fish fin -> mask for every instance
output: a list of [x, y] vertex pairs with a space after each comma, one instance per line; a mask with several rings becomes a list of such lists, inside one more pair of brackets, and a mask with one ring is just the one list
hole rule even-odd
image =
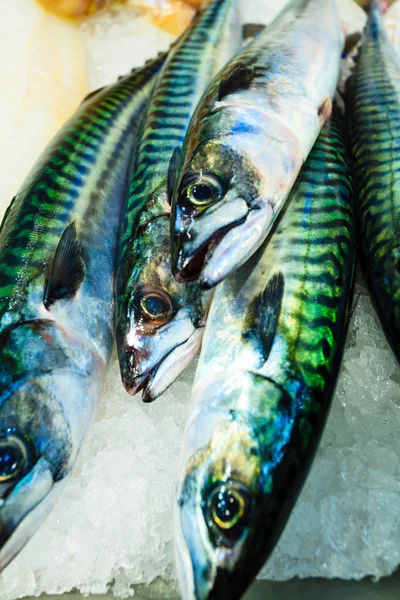
[[248, 89], [250, 86], [254, 76], [253, 71], [248, 65], [239, 65], [234, 66], [225, 78], [221, 80], [218, 93], [218, 99], [219, 101], [230, 94], [238, 91]]
[[171, 205], [173, 191], [174, 189], [178, 167], [180, 154], [180, 148], [176, 147], [171, 157], [169, 166], [167, 183], [168, 203]]
[[12, 198], [12, 199], [4, 214], [3, 218], [0, 225], [0, 232], [5, 223], [13, 205], [17, 197], [17, 195]]
[[76, 293], [85, 277], [85, 265], [82, 254], [83, 254], [81, 245], [78, 239], [75, 222], [72, 222], [64, 231], [57, 246], [46, 283], [43, 298], [43, 303], [46, 309], [49, 309], [52, 304], [58, 300], [72, 298]]
[[108, 86], [103, 86], [91, 92], [85, 96], [81, 103], [82, 104], [89, 100], [100, 93], [101, 92]]
[[254, 298], [252, 305], [249, 309], [252, 313], [248, 316], [251, 333], [256, 336], [262, 349], [263, 362], [267, 360], [271, 350], [277, 328], [282, 305], [282, 300], [284, 292], [284, 277], [280, 271], [270, 279], [264, 291]]
[[252, 23], [247, 23], [242, 26], [242, 39], [245, 40], [256, 37], [257, 35], [263, 31], [266, 27], [265, 25]]

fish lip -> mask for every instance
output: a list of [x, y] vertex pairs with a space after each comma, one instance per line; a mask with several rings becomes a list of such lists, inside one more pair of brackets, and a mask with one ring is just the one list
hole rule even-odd
[[185, 237], [177, 242], [179, 246], [177, 260], [173, 262], [172, 271], [175, 278], [178, 283], [188, 283], [200, 279], [200, 288], [205, 291], [214, 287], [214, 285], [207, 285], [207, 282], [202, 280], [201, 277], [204, 267], [212, 254], [214, 249], [228, 232], [246, 221], [247, 215], [246, 216], [221, 228], [215, 232], [195, 251], [191, 257], [186, 257], [182, 249], [182, 246], [187, 238]]
[[[51, 471], [49, 463], [42, 457], [33, 468], [31, 473], [21, 482], [16, 487], [4, 501], [0, 507], [0, 573], [16, 557], [26, 544], [34, 535], [49, 513], [54, 503], [54, 489], [62, 483], [56, 481]], [[18, 512], [18, 502], [24, 503], [27, 487], [29, 487], [29, 482], [35, 481], [36, 487], [39, 483], [39, 489], [33, 488], [36, 493], [36, 498], [34, 503], [30, 506], [28, 511]], [[26, 526], [29, 525], [28, 519], [35, 512], [35, 524], [33, 532], [30, 527], [27, 533]], [[13, 495], [18, 488], [23, 495], [22, 498], [16, 499], [17, 505], [13, 507], [15, 499]], [[10, 503], [12, 510], [12, 519], [7, 515], [7, 511], [10, 511]], [[53, 503], [49, 505], [47, 501], [53, 497]], [[23, 491], [19, 486], [25, 481]], [[40, 494], [40, 486], [46, 490]], [[1, 514], [6, 510], [6, 514]]]
[[168, 351], [164, 356], [151, 371], [149, 375], [146, 379], [146, 383], [143, 388], [143, 392], [142, 397], [143, 402], [150, 403], [157, 399], [158, 397], [168, 389], [173, 382], [167, 385], [162, 391], [157, 393], [156, 391], [151, 389], [151, 385], [155, 378], [160, 367], [167, 359], [176, 349], [187, 345], [190, 340], [198, 333], [204, 330], [204, 326], [199, 328], [194, 328], [194, 330], [188, 338], [182, 342], [177, 344]]
[[209, 240], [199, 248], [197, 252], [191, 258], [186, 261], [182, 255], [178, 258], [176, 267], [173, 271], [173, 275], [178, 283], [189, 283], [199, 279], [204, 266], [211, 242], [210, 240]]
[[146, 386], [151, 376], [151, 369], [147, 373], [137, 376], [129, 380], [129, 384], [126, 377], [122, 377], [123, 384], [125, 389], [129, 394], [133, 396], [142, 391]]
[[[151, 384], [163, 362], [178, 348], [186, 344], [189, 340], [199, 328], [195, 328], [194, 332], [186, 339], [182, 342], [175, 345], [167, 351], [157, 363], [152, 367], [148, 369], [142, 374], [137, 376], [130, 381], [132, 382], [129, 386], [124, 380], [124, 387], [132, 396], [142, 391], [142, 401], [146, 403], [151, 403], [157, 399], [161, 394], [156, 394], [149, 389]], [[164, 389], [162, 393], [170, 386]]]

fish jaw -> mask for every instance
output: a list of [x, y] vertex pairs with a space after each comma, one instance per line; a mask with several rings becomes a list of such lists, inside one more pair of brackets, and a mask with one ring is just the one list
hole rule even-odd
[[199, 323], [193, 321], [187, 309], [181, 308], [170, 323], [156, 331], [148, 333], [142, 330], [137, 322], [133, 321], [122, 341], [118, 343], [121, 378], [126, 391], [133, 395], [143, 390], [143, 400], [149, 402], [155, 399], [168, 388], [189, 363], [197, 352], [200, 346], [204, 328], [204, 320]]
[[101, 390], [105, 366], [97, 353], [80, 337], [51, 320], [37, 319], [8, 329], [1, 333], [0, 362], [3, 366], [0, 378], [0, 568], [4, 568], [17, 554], [33, 535], [49, 513], [66, 479], [74, 466], [78, 453], [91, 421]]
[[[175, 507], [175, 548], [182, 598], [195, 600], [240, 599], [272, 551], [289, 514], [284, 507], [278, 517], [276, 508], [280, 498], [274, 494], [274, 470], [278, 464], [287, 439], [282, 411], [286, 411], [287, 399], [283, 390], [271, 380], [256, 373], [233, 371], [219, 371], [196, 383], [192, 399], [192, 411], [185, 432], [180, 479]], [[243, 511], [241, 517], [231, 528], [221, 529], [214, 519], [214, 499], [217, 491], [219, 500], [228, 489], [241, 497]]]
[[175, 380], [178, 376], [190, 363], [196, 355], [200, 347], [204, 331], [204, 326], [194, 330], [193, 334], [183, 343], [175, 347], [165, 358], [159, 365], [157, 369], [153, 371], [151, 376], [147, 381], [143, 391], [143, 400], [146, 402], [151, 402], [160, 396]]
[[243, 223], [228, 231], [219, 244], [212, 248], [210, 250], [206, 257], [200, 279], [200, 287], [205, 290], [212, 289], [229, 275], [232, 271], [237, 269], [245, 263], [261, 245], [265, 237], [265, 232], [269, 230], [274, 220], [275, 213], [271, 205], [266, 205], [264, 211], [260, 214], [257, 209], [250, 212], [247, 218]]
[[18, 485], [0, 506], [0, 572], [11, 562], [39, 528], [50, 512], [53, 506], [61, 484], [55, 484], [50, 466], [45, 459], [40, 459], [32, 470]]
[[212, 119], [220, 118], [225, 112], [224, 123], [229, 123], [231, 128], [240, 132], [235, 135], [215, 136], [198, 147], [183, 168], [183, 173], [189, 173], [192, 179], [202, 174], [213, 173], [218, 164], [218, 177], [221, 182], [221, 198], [202, 209], [194, 208], [188, 199], [187, 175], [183, 175], [175, 191], [171, 223], [172, 270], [177, 281], [190, 281], [200, 278], [201, 289], [210, 289], [237, 269], [253, 254], [266, 238], [287, 197], [305, 158], [299, 140], [287, 124], [258, 108], [226, 105], [219, 109], [210, 119], [209, 128], [213, 127]]
[[7, 460], [7, 452], [15, 452], [15, 445], [22, 450], [22, 455], [17, 453], [22, 465], [21, 475], [9, 482], [4, 481], [4, 472], [0, 473], [0, 572], [14, 558], [34, 534], [50, 512], [59, 493], [72, 469], [93, 415], [93, 411], [99, 392], [95, 383], [78, 373], [62, 369], [48, 374], [39, 374], [24, 381], [13, 390], [12, 394], [0, 401], [0, 462], [3, 466]]
[[[228, 201], [199, 217], [197, 222], [193, 221], [192, 225], [186, 233], [181, 233], [175, 236], [172, 252], [173, 266], [173, 274], [178, 282], [184, 283], [199, 279], [204, 263], [213, 247], [222, 239], [227, 232], [244, 222], [247, 217], [249, 210], [245, 200], [238, 198], [229, 202], [229, 195]], [[177, 226], [181, 229], [181, 223]]]

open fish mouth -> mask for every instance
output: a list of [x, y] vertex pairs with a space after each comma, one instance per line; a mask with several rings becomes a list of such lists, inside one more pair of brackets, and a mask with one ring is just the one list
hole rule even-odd
[[222, 228], [208, 239], [189, 259], [184, 256], [184, 247], [180, 250], [174, 275], [178, 282], [187, 282], [199, 279], [200, 288], [205, 291], [213, 288], [247, 261], [261, 245], [274, 221], [274, 214], [272, 208], [263, 212], [255, 209], [250, 209], [244, 217]]
[[[200, 279], [202, 274], [216, 247], [220, 244], [224, 237], [229, 231], [242, 224], [245, 220], [245, 218], [221, 228], [215, 233], [195, 251], [191, 257], [186, 257], [183, 249], [178, 250], [178, 258], [176, 262], [176, 266], [172, 267], [174, 278], [180, 283], [188, 283]], [[202, 289], [206, 290], [211, 289], [213, 285], [208, 286], [202, 279], [200, 283]]]
[[180, 283], [188, 283], [199, 279], [206, 263], [215, 246], [219, 243], [223, 236], [223, 232], [212, 238], [200, 247], [200, 248], [190, 259], [180, 258], [179, 257], [177, 267], [173, 272], [175, 279]]
[[177, 377], [191, 361], [198, 351], [204, 331], [204, 326], [195, 329], [191, 335], [184, 341], [175, 345], [152, 367], [148, 369], [142, 374], [133, 378], [129, 382], [123, 381], [128, 392], [133, 395], [142, 391], [142, 400], [147, 403], [151, 403], [167, 390]]

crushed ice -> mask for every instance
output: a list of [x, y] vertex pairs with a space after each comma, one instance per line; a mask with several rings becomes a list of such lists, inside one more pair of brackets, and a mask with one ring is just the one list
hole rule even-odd
[[[104, 593], [111, 588], [116, 595], [125, 597], [132, 594], [134, 585], [149, 583], [159, 576], [168, 581], [174, 580], [172, 533], [172, 504], [179, 452], [195, 365], [191, 366], [155, 404], [146, 405], [124, 392], [120, 383], [117, 361], [113, 359], [105, 391], [97, 417], [67, 488], [46, 523], [0, 578], [0, 597], [4, 600], [46, 592], [50, 594], [77, 589], [84, 593]], [[400, 370], [387, 344], [364, 287], [358, 284], [341, 374], [332, 408], [315, 463], [287, 527], [273, 555], [261, 574], [262, 578], [284, 580], [297, 576], [339, 577], [345, 579], [357, 579], [369, 575], [378, 578], [392, 573], [400, 562]], [[161, 597], [168, 598], [166, 590]]]
[[[155, 404], [146, 405], [125, 393], [120, 383], [117, 363], [114, 357], [96, 419], [65, 492], [47, 521], [17, 558], [0, 576], [0, 598], [9, 600], [28, 595], [60, 593], [75, 589], [85, 593], [104, 593], [109, 590], [122, 597], [133, 595], [135, 587], [157, 580], [174, 581], [172, 530], [172, 505], [179, 452], [195, 365], [191, 366]], [[279, 580], [310, 576], [356, 578], [371, 575], [377, 578], [390, 574], [400, 562], [400, 370], [386, 342], [364, 287], [358, 283], [355, 296], [356, 304], [350, 325], [341, 374], [331, 412], [315, 463], [287, 527], [261, 577]], [[168, 46], [172, 36], [152, 28], [152, 44], [148, 44], [142, 28], [152, 26], [139, 19], [130, 20], [123, 13], [113, 15], [106, 24], [98, 15], [83, 28], [91, 69], [91, 88], [100, 86]], [[242, 0], [246, 9], [244, 21], [254, 21], [266, 0]], [[276, 2], [272, 0], [263, 15], [267, 22], [276, 11]], [[173, 583], [159, 593], [164, 600], [172, 595]], [[342, 6], [349, 0], [337, 0]]]

